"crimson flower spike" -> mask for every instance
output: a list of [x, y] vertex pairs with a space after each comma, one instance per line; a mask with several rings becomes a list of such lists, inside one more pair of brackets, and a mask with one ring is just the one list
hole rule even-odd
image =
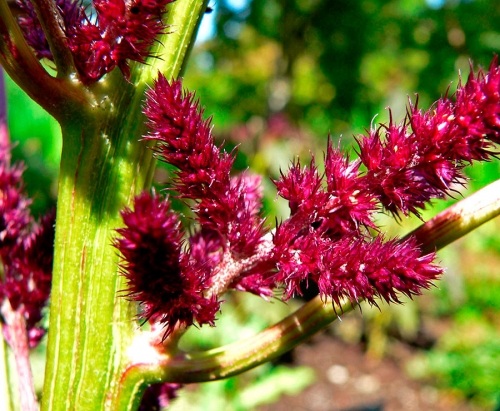
[[[128, 228], [118, 231], [124, 237], [115, 243], [123, 256], [122, 269], [129, 282], [129, 293], [146, 307], [146, 318], [152, 313], [147, 307], [154, 306], [154, 315], [172, 332], [173, 322], [213, 324], [218, 305], [215, 301], [229, 288], [247, 291], [266, 297], [280, 290], [285, 300], [301, 293], [304, 285], [316, 283], [321, 296], [339, 303], [345, 296], [354, 304], [364, 299], [375, 305], [378, 297], [388, 302], [400, 302], [399, 293], [411, 297], [430, 285], [444, 270], [434, 263], [435, 255], [422, 253], [415, 239], [386, 239], [375, 222], [374, 215], [382, 209], [395, 214], [417, 214], [433, 199], [444, 197], [465, 181], [462, 168], [474, 161], [486, 161], [497, 155], [496, 146], [500, 141], [500, 70], [495, 57], [488, 73], [471, 74], [464, 87], [460, 84], [454, 98], [447, 96], [437, 101], [429, 111], [423, 111], [411, 103], [406, 119], [397, 125], [393, 119], [357, 138], [360, 159], [352, 160], [329, 140], [324, 160], [325, 172], [320, 174], [314, 159], [303, 168], [298, 160], [274, 182], [280, 196], [289, 201], [291, 216], [277, 225], [273, 232], [268, 232], [260, 215], [261, 194], [258, 179], [245, 173], [231, 177], [235, 153], [227, 153], [215, 145], [209, 120], [203, 120], [203, 112], [193, 94], [183, 91], [180, 81], [169, 82], [161, 75], [147, 95], [145, 111], [151, 131], [144, 139], [156, 141], [155, 151], [158, 159], [177, 167], [171, 189], [191, 207], [199, 228], [182, 247], [180, 224], [165, 202], [168, 212], [154, 214], [160, 220], [148, 223], [142, 203], [146, 200], [156, 208], [161, 206], [156, 196], [142, 195], [136, 199], [136, 211], [128, 210], [122, 215]], [[186, 290], [196, 290], [197, 298], [205, 298], [208, 314], [205, 319], [195, 317], [198, 307], [193, 301], [164, 299], [137, 292], [147, 282], [156, 290], [166, 290], [173, 284], [182, 284], [175, 295], [180, 296]], [[175, 244], [175, 253], [166, 252], [143, 255], [148, 250], [148, 225], [154, 225], [155, 236], [168, 236], [168, 240], [153, 240], [157, 245], [165, 241]], [[142, 221], [134, 230], [142, 230], [140, 237], [128, 231], [132, 220]], [[155, 269], [143, 271], [139, 268], [145, 259], [155, 262]], [[187, 317], [175, 311], [175, 304]], [[188, 279], [188, 272], [197, 273]], [[165, 272], [160, 267], [172, 267]]]
[[406, 119], [397, 126], [391, 119], [390, 124], [370, 130], [368, 136], [362, 136], [358, 139], [361, 160], [368, 170], [366, 175], [370, 181], [371, 190], [387, 210], [395, 214], [401, 212], [406, 215], [412, 213], [419, 215], [418, 209], [422, 209], [434, 198], [442, 198], [450, 193], [454, 186], [464, 184], [463, 168], [474, 161], [488, 161], [499, 154], [495, 145], [500, 143], [500, 109], [499, 102], [500, 80], [500, 69], [495, 56], [487, 73], [481, 71], [475, 76], [472, 70], [465, 86], [459, 85], [455, 94], [455, 99], [445, 97], [439, 100], [426, 112], [419, 110], [416, 104], [411, 106]]
[[[42, 311], [49, 298], [52, 273], [52, 260], [54, 240], [54, 227], [55, 213], [50, 213], [39, 222], [34, 222], [28, 207], [31, 203], [31, 199], [27, 198], [23, 190], [22, 176], [23, 168], [20, 164], [10, 166], [10, 147], [2, 147], [0, 151], [0, 257], [3, 270], [3, 277], [0, 283], [0, 305], [8, 301], [12, 310], [20, 312], [24, 316], [30, 347], [36, 346], [47, 330], [39, 324], [42, 317]], [[8, 327], [4, 327], [7, 340], [9, 340]]]
[[209, 288], [209, 279], [207, 271], [203, 265], [197, 266], [182, 249], [182, 234], [178, 218], [170, 209], [170, 203], [155, 194], [143, 193], [134, 200], [134, 210], [126, 209], [121, 213], [126, 227], [117, 230], [121, 237], [115, 241], [115, 245], [120, 251], [123, 258], [121, 269], [128, 282], [127, 296], [142, 303], [141, 317], [165, 325], [165, 337], [172, 333], [177, 325], [188, 326], [196, 322], [200, 324], [213, 324], [220, 304], [215, 297], [205, 298], [203, 292]]

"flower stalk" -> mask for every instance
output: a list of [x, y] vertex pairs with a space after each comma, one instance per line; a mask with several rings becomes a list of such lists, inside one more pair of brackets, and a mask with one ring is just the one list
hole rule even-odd
[[414, 237], [421, 245], [421, 249], [425, 253], [440, 249], [460, 238], [485, 223], [496, 217], [500, 214], [500, 180], [497, 180], [457, 203], [451, 206], [413, 231], [407, 234], [404, 238]]
[[28, 45], [22, 32], [14, 18], [6, 0], [0, 0], [0, 34], [2, 38], [0, 42], [0, 63], [9, 76], [35, 101], [39, 104], [59, 121], [77, 112], [80, 105], [88, 103], [89, 97], [85, 91], [76, 87], [69, 79], [57, 79], [51, 76], [44, 68]]
[[17, 386], [17, 381], [12, 381], [13, 377], [17, 377], [13, 369], [14, 367], [10, 366], [9, 361], [9, 349], [2, 332], [0, 334], [0, 407], [7, 411], [12, 411], [14, 408], [14, 403], [15, 389]]
[[33, 0], [33, 5], [41, 25], [48, 41], [54, 60], [57, 70], [57, 74], [59, 78], [68, 78], [76, 73], [76, 69], [74, 65], [73, 55], [67, 45], [68, 39], [63, 29], [64, 23], [58, 8], [55, 2], [50, 0]]
[[[129, 351], [130, 355], [130, 364], [126, 372], [135, 383], [136, 388], [146, 384], [160, 381], [185, 383], [206, 382], [231, 377], [276, 358], [302, 343], [325, 328], [343, 314], [348, 313], [356, 307], [347, 299], [343, 299], [339, 304], [329, 299], [324, 300], [317, 296], [285, 319], [250, 338], [208, 351], [195, 353], [180, 353], [173, 357], [160, 349], [153, 336], [146, 333], [134, 337], [133, 349]], [[425, 253], [442, 248], [500, 214], [500, 179], [443, 211], [408, 235], [418, 239]], [[447, 227], [436, 231], [431, 231], [436, 227]], [[474, 215], [479, 218], [470, 218]]]

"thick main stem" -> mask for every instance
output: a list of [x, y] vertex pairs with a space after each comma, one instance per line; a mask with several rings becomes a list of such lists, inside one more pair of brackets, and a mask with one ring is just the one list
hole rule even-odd
[[111, 244], [114, 231], [120, 224], [119, 211], [148, 180], [148, 160], [152, 161], [147, 149], [137, 142], [128, 142], [123, 137], [119, 118], [104, 118], [102, 123], [95, 120], [95, 116], [63, 129], [64, 140], [62, 156], [56, 228], [56, 236], [51, 305], [49, 342], [42, 409], [72, 409], [91, 410], [106, 409], [106, 404], [112, 400], [118, 377], [121, 373], [123, 348], [134, 330], [133, 309], [125, 299], [116, 297], [125, 288], [117, 272], [117, 255]]
[[72, 117], [62, 118], [63, 146], [59, 185], [54, 264], [46, 374], [41, 410], [111, 410], [134, 409], [141, 395], [140, 390], [130, 391], [130, 398], [123, 398], [123, 386], [127, 387], [127, 378], [122, 378], [129, 363], [125, 355], [137, 326], [134, 320], [135, 308], [119, 293], [126, 288], [122, 277], [118, 275], [118, 255], [111, 242], [121, 222], [119, 212], [141, 190], [149, 185], [153, 168], [152, 152], [139, 140], [145, 129], [141, 108], [144, 91], [159, 69], [169, 78], [177, 77], [196, 30], [205, 0], [178, 0], [169, 12], [169, 23], [173, 33], [160, 40], [165, 53], [158, 52], [159, 58], [148, 66], [132, 65], [130, 84], [123, 80], [117, 69], [105, 79], [88, 90], [95, 96], [96, 105], [82, 107], [80, 113], [72, 112]]

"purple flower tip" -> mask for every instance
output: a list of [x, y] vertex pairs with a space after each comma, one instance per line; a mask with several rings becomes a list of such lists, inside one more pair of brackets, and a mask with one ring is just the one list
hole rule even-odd
[[192, 263], [182, 249], [182, 233], [178, 218], [170, 209], [170, 203], [157, 195], [145, 192], [134, 199], [134, 210], [128, 209], [121, 212], [125, 227], [117, 230], [120, 238], [116, 239], [114, 245], [122, 255], [121, 270], [128, 282], [127, 297], [141, 302], [143, 308], [142, 317], [165, 325], [165, 337], [171, 333], [177, 324], [187, 326], [195, 322], [199, 324], [213, 324], [220, 305], [215, 296], [205, 297], [203, 293], [210, 285], [206, 270]]
[[162, 383], [160, 384], [154, 384], [147, 388], [143, 396], [140, 407], [139, 406], [139, 411], [159, 411], [164, 409], [168, 407], [173, 399], [177, 398], [177, 392], [183, 385], [176, 383]]

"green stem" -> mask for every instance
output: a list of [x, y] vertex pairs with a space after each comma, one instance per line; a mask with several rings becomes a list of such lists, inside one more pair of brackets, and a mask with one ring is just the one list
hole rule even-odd
[[[143, 169], [133, 167], [135, 156], [119, 143], [119, 130], [114, 122], [101, 128], [92, 122], [96, 119], [89, 116], [87, 124], [78, 124], [63, 128], [64, 139], [60, 175], [56, 230], [55, 253], [51, 299], [50, 323], [45, 380], [42, 409], [103, 409], [108, 395], [113, 397], [113, 384], [121, 366], [121, 345], [133, 332], [133, 309], [124, 298], [116, 298], [117, 293], [124, 288], [117, 273], [116, 253], [110, 245], [113, 231], [120, 223], [119, 210], [123, 204], [127, 204], [134, 193], [132, 186], [143, 186]], [[139, 155], [144, 148], [132, 142], [131, 146]]]
[[[147, 334], [135, 336], [135, 343], [129, 351], [129, 365], [126, 370], [129, 379], [135, 379], [135, 386], [128, 384], [127, 390], [138, 389], [148, 383], [161, 382], [176, 382], [187, 383], [211, 381], [236, 375], [273, 359], [281, 355], [305, 341], [337, 319], [339, 315], [352, 310], [353, 306], [346, 300], [339, 307], [330, 301], [324, 302], [317, 296], [291, 315], [275, 325], [248, 339], [212, 350], [193, 354], [186, 354], [173, 358], [166, 353], [161, 352], [153, 335], [148, 339]], [[437, 248], [441, 248], [500, 214], [500, 180], [493, 183], [446, 210], [410, 234], [416, 236], [427, 254]]]
[[66, 35], [63, 29], [65, 25], [55, 1], [53, 0], [32, 0], [33, 5], [46, 36], [57, 70], [57, 74], [59, 78], [68, 78], [72, 75], [76, 74], [76, 68], [74, 64], [73, 56], [68, 46]]
[[[118, 256], [111, 244], [116, 230], [121, 224], [119, 212], [141, 190], [150, 184], [154, 163], [151, 150], [139, 140], [145, 129], [142, 111], [143, 92], [157, 72], [134, 64], [130, 84], [124, 81], [117, 70], [89, 90], [96, 96], [97, 105], [88, 105], [62, 123], [63, 145], [59, 185], [55, 248], [46, 372], [43, 393], [42, 410], [112, 410], [135, 409], [143, 391], [127, 389], [132, 382], [127, 378], [126, 370], [129, 364], [128, 349], [138, 325], [134, 322], [135, 306], [119, 295], [126, 287], [122, 276], [118, 275]], [[192, 40], [197, 26], [198, 18], [193, 16], [203, 2], [191, 0], [178, 0], [171, 9], [168, 16], [181, 28], [162, 40], [162, 44], [168, 51]], [[176, 77], [188, 48], [183, 47], [184, 52], [167, 54], [154, 66], [163, 68], [167, 77]], [[130, 397], [122, 396], [125, 390]]]
[[169, 79], [181, 75], [185, 67], [190, 52], [194, 43], [194, 38], [209, 0], [178, 0], [172, 4], [168, 16], [168, 32], [160, 37], [152, 49], [151, 54], [155, 57], [150, 57], [145, 65], [134, 64], [131, 78], [143, 83], [150, 85], [153, 79], [157, 78], [157, 74], [160, 70]]
[[443, 211], [436, 216], [407, 235], [405, 238], [412, 236], [422, 245], [422, 252], [428, 253], [442, 248], [467, 234], [486, 222], [494, 218], [500, 214], [500, 179], [485, 187]]

